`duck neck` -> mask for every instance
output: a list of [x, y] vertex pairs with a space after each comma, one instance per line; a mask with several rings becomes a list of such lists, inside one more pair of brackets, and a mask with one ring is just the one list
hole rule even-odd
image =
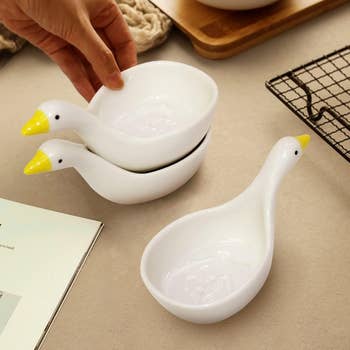
[[69, 108], [71, 116], [70, 120], [71, 119], [73, 123], [73, 127], [78, 133], [83, 131], [88, 128], [93, 128], [97, 127], [101, 124], [95, 115], [94, 115], [85, 109], [82, 108], [78, 106], [72, 104]]
[[266, 205], [270, 203], [274, 207], [275, 197], [276, 195], [282, 180], [289, 171], [293, 167], [293, 163], [288, 161], [288, 155], [282, 151], [277, 143], [270, 152], [263, 165], [259, 173], [253, 182], [253, 187], [258, 189], [262, 195]]
[[86, 144], [90, 146], [90, 147], [98, 145], [98, 149], [104, 148], [106, 145], [106, 140], [109, 140], [111, 137], [118, 140], [123, 138], [118, 134], [119, 138], [115, 138], [116, 130], [102, 122], [99, 118], [88, 110], [82, 108], [78, 106], [73, 106], [70, 110], [71, 115], [71, 119], [73, 123], [72, 127], [77, 134], [84, 140]]
[[[77, 164], [80, 164], [85, 162], [87, 157], [89, 153], [86, 149], [84, 145], [64, 140], [60, 140], [60, 151], [63, 155], [64, 153], [63, 161], [62, 165], [63, 165], [63, 168], [71, 168], [69, 167], [77, 168]], [[58, 168], [62, 168], [62, 166], [61, 166]]]
[[84, 178], [87, 173], [93, 172], [105, 166], [106, 161], [92, 152], [88, 150], [83, 144], [72, 143], [68, 141], [66, 143], [66, 153], [65, 151], [66, 159], [66, 166], [75, 168]]

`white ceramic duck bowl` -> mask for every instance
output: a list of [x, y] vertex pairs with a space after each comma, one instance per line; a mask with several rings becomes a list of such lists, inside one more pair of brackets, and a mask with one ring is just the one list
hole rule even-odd
[[211, 323], [220, 321], [239, 311], [255, 296], [263, 285], [270, 271], [274, 244], [274, 212], [276, 191], [283, 176], [296, 164], [309, 140], [308, 134], [296, 138], [286, 137], [279, 140], [270, 153], [260, 173], [246, 190], [233, 200], [223, 205], [193, 213], [177, 220], [160, 231], [150, 242], [145, 249], [141, 262], [141, 276], [148, 290], [158, 302], [170, 312], [182, 319], [197, 323]]
[[197, 171], [204, 157], [210, 137], [210, 133], [208, 133], [192, 152], [182, 159], [172, 164], [160, 169], [145, 173], [136, 173], [125, 170], [107, 161], [101, 157], [89, 151], [83, 145], [63, 140], [55, 139], [47, 141], [41, 145], [36, 154], [24, 169], [24, 173], [28, 175], [74, 167], [92, 189], [103, 197], [113, 202], [124, 204], [131, 204], [140, 203], [153, 200], [164, 196], [174, 191], [186, 183]]
[[199, 2], [212, 7], [229, 10], [249, 10], [264, 7], [274, 3], [278, 1], [279, 0], [196, 0], [199, 1]]
[[113, 91], [103, 87], [99, 90], [90, 103], [87, 110], [63, 101], [49, 101], [41, 104], [35, 114], [22, 129], [23, 135], [31, 135], [61, 129], [74, 129], [90, 149], [107, 160], [123, 168], [133, 171], [146, 171], [159, 168], [180, 159], [194, 148], [209, 130], [218, 94], [216, 84], [208, 75], [193, 67], [178, 62], [156, 61], [138, 65], [127, 70], [122, 73], [125, 85], [121, 91]]

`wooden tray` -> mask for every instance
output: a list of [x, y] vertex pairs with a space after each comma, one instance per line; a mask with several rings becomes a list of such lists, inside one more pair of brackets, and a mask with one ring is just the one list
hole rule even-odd
[[342, 4], [348, 2], [348, 0], [282, 0], [270, 6], [260, 9], [248, 11], [228, 11], [216, 9], [203, 5], [195, 0], [150, 0], [164, 12], [173, 19], [175, 23], [190, 39], [196, 51], [201, 55], [207, 58], [214, 59], [221, 59], [231, 56], [265, 40], [285, 30]]

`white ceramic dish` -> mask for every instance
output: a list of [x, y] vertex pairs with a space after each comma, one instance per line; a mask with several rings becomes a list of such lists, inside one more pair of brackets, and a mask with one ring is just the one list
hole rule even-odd
[[171, 313], [185, 320], [197, 323], [211, 323], [220, 321], [239, 311], [255, 296], [263, 285], [270, 271], [274, 244], [274, 221], [275, 195], [282, 178], [299, 160], [310, 138], [307, 134], [296, 138], [292, 137], [282, 138], [273, 148], [259, 174], [248, 188], [236, 198], [221, 206], [204, 210], [182, 217], [161, 230], [148, 244], [142, 257], [140, 271], [146, 287], [156, 300]]
[[268, 5], [270, 5], [278, 1], [279, 0], [196, 0], [206, 5], [222, 9], [231, 10], [249, 10], [264, 7]]
[[24, 173], [28, 175], [63, 169], [69, 167], [74, 167], [93, 190], [103, 197], [113, 202], [124, 204], [134, 204], [148, 201], [162, 197], [174, 191], [183, 185], [195, 174], [203, 160], [208, 144], [210, 137], [209, 132], [202, 141], [192, 152], [182, 159], [173, 164], [158, 170], [145, 173], [136, 173], [125, 170], [107, 161], [101, 157], [87, 150], [83, 145], [63, 140], [54, 139], [48, 141], [41, 145], [35, 156], [26, 166]]
[[193, 67], [178, 62], [156, 61], [138, 65], [127, 70], [122, 73], [125, 85], [121, 91], [112, 91], [104, 87], [99, 90], [90, 103], [87, 110], [63, 101], [49, 101], [41, 104], [32, 118], [22, 129], [23, 135], [31, 135], [51, 131], [70, 128], [76, 131], [91, 150], [111, 162], [123, 168], [134, 171], [145, 171], [159, 168], [179, 159], [189, 152], [196, 146], [209, 130], [218, 94], [216, 84], [208, 75]]

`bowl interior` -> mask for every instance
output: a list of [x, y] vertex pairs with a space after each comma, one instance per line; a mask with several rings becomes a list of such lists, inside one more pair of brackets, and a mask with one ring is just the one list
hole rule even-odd
[[254, 212], [254, 202], [240, 206], [235, 209], [222, 207], [206, 210], [194, 216], [187, 216], [168, 226], [154, 238], [146, 249], [142, 262], [142, 272], [145, 283], [159, 295], [162, 295], [171, 300], [188, 305], [199, 305], [210, 304], [223, 299], [243, 286], [255, 273], [265, 257], [267, 245], [263, 217], [259, 211]]
[[113, 91], [103, 87], [98, 92], [90, 104], [90, 111], [114, 128], [128, 135], [139, 137], [153, 137], [169, 133], [178, 132], [199, 122], [213, 107], [217, 98], [217, 87], [213, 80], [204, 73], [197, 69], [181, 63], [164, 61], [155, 61], [133, 67], [123, 72], [125, 87], [119, 91]]

